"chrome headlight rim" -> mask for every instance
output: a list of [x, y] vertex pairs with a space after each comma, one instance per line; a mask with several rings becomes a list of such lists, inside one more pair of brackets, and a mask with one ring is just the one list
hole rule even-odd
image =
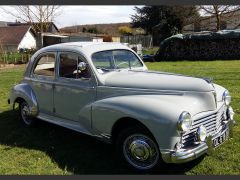
[[225, 90], [222, 96], [222, 98], [226, 106], [229, 106], [231, 102], [231, 96], [228, 90]]
[[192, 126], [192, 121], [191, 114], [189, 112], [185, 111], [183, 111], [180, 115], [178, 121], [178, 126], [177, 126], [179, 131], [184, 133], [190, 130]]

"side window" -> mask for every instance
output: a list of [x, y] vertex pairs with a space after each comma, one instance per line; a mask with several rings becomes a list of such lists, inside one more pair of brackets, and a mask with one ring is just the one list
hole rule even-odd
[[37, 65], [36, 65], [34, 70], [34, 74], [39, 75], [45, 76], [54, 77], [55, 65], [55, 55], [53, 54], [48, 54], [41, 56], [39, 60], [38, 61]]
[[88, 68], [86, 70], [82, 71], [81, 72], [78, 68], [78, 64], [82, 61], [78, 55], [74, 53], [61, 53], [60, 56], [59, 71], [59, 75], [60, 77], [69, 78], [77, 79], [82, 78], [90, 78], [91, 76], [90, 72]]

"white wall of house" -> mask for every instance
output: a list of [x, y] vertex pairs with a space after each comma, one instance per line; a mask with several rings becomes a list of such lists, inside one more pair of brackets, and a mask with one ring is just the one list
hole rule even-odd
[[25, 48], [28, 49], [35, 49], [36, 47], [36, 39], [35, 39], [33, 34], [29, 31], [24, 35], [24, 36], [22, 40], [18, 46], [18, 50], [22, 48], [25, 49]]
[[103, 38], [94, 38], [93, 37], [92, 42], [103, 42]]

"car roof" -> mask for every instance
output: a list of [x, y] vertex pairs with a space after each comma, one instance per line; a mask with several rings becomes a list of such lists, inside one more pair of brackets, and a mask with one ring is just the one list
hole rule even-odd
[[32, 57], [26, 70], [25, 75], [25, 76], [29, 76], [30, 74], [30, 70], [34, 62], [35, 58], [41, 54], [46, 52], [63, 51], [74, 51], [79, 52], [88, 59], [91, 59], [92, 54], [96, 52], [104, 51], [108, 50], [121, 49], [129, 50], [133, 52], [135, 52], [125, 44], [121, 43], [111, 42], [71, 42], [69, 43], [62, 43], [45, 47], [37, 51]]
[[110, 42], [71, 42], [69, 43], [62, 43], [54, 45], [48, 46], [42, 49], [42, 51], [49, 51], [54, 50], [52, 51], [59, 50], [77, 50], [82, 52], [85, 54], [91, 55], [92, 54], [96, 52], [107, 50], [116, 49], [127, 49], [129, 50], [130, 48], [126, 46], [126, 45], [122, 43]]

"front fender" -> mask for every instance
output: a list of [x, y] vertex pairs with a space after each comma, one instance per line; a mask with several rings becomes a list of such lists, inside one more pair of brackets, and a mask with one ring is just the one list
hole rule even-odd
[[112, 128], [115, 123], [120, 119], [127, 117], [135, 119], [139, 121], [147, 127], [153, 135], [158, 143], [159, 147], [165, 149], [173, 148], [177, 140], [179, 140], [179, 135], [176, 130], [177, 125], [177, 121], [180, 115], [183, 110], [178, 106], [174, 103], [162, 100], [159, 95], [134, 95], [130, 96], [121, 96], [104, 99], [95, 102], [92, 106], [92, 128], [100, 133], [111, 135]]
[[13, 105], [13, 109], [15, 106], [16, 100], [20, 98], [24, 100], [28, 103], [30, 111], [30, 115], [36, 117], [38, 114], [38, 105], [35, 94], [34, 93], [32, 89], [29, 85], [25, 83], [20, 83], [22, 84], [15, 85], [12, 89], [10, 95], [10, 101]]

